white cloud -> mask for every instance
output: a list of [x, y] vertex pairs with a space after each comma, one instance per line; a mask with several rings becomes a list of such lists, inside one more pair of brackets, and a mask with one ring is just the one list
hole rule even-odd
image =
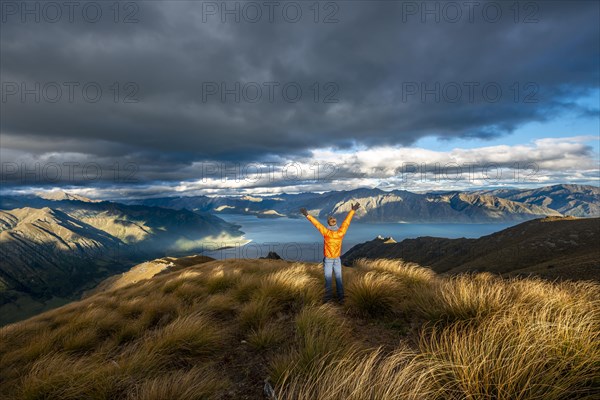
[[[186, 169], [188, 173], [198, 179], [171, 182], [167, 181], [133, 185], [111, 185], [107, 187], [73, 187], [71, 192], [93, 198], [114, 198], [180, 195], [218, 195], [275, 194], [283, 192], [345, 190], [361, 187], [378, 187], [385, 190], [400, 189], [415, 191], [466, 189], [512, 186], [517, 187], [534, 187], [562, 183], [599, 184], [598, 156], [586, 142], [596, 139], [587, 135], [574, 137], [538, 139], [528, 144], [489, 146], [469, 149], [455, 148], [444, 151], [435, 151], [423, 148], [383, 146], [343, 151], [328, 148], [314, 149], [309, 157], [298, 159], [290, 159], [275, 163], [196, 163]], [[58, 153], [43, 157], [57, 161]], [[32, 192], [41, 188], [31, 188]]]

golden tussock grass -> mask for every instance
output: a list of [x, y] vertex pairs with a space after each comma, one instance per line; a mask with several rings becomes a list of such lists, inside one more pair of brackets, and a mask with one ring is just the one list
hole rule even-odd
[[400, 312], [403, 304], [400, 299], [404, 294], [405, 291], [402, 282], [387, 274], [381, 274], [374, 271], [370, 271], [353, 279], [347, 288], [347, 302], [350, 308], [360, 314], [373, 317]]
[[238, 284], [234, 290], [232, 294], [236, 301], [242, 303], [249, 301], [256, 291], [259, 286], [261, 285], [262, 275], [252, 274], [245, 274], [240, 277]]
[[269, 299], [278, 306], [285, 309], [290, 309], [297, 310], [306, 305], [318, 303], [322, 297], [320, 289], [318, 287], [319, 282], [314, 278], [308, 275], [304, 265], [295, 265], [290, 268], [270, 273], [263, 277], [254, 296], [258, 298]]
[[417, 264], [406, 262], [399, 260], [393, 260], [381, 259], [375, 260], [359, 259], [354, 262], [354, 266], [360, 270], [376, 271], [390, 274], [400, 279], [405, 286], [416, 286], [428, 283], [435, 277], [435, 273], [431, 269], [422, 267]]
[[231, 383], [218, 374], [215, 370], [209, 366], [197, 367], [187, 370], [173, 371], [161, 376], [144, 380], [136, 384], [134, 388], [130, 391], [129, 399], [134, 400], [162, 400], [166, 399], [193, 400], [211, 398], [214, 394], [226, 389]]
[[247, 303], [242, 306], [238, 315], [239, 326], [241, 331], [246, 331], [252, 329], [256, 330], [264, 325], [269, 319], [278, 310], [271, 299], [263, 297], [260, 297]]
[[[600, 395], [600, 285], [592, 282], [568, 282], [556, 283], [533, 279], [515, 279], [505, 280], [490, 274], [436, 277], [413, 266], [403, 272], [402, 262], [381, 260], [371, 263], [364, 261], [358, 267], [368, 272], [352, 281], [351, 306], [371, 310], [370, 304], [377, 302], [385, 305], [401, 303], [423, 320], [416, 344], [409, 349], [401, 345], [394, 351], [385, 354], [381, 349], [368, 349], [354, 347], [331, 360], [323, 357], [304, 374], [280, 366], [281, 360], [275, 360], [279, 399], [354, 399], [377, 398], [422, 399], [592, 399]], [[397, 290], [404, 289], [409, 296], [397, 298], [381, 289], [382, 285]], [[399, 283], [373, 271], [389, 272], [400, 278]]]
[[250, 331], [247, 336], [247, 341], [252, 348], [260, 351], [274, 348], [278, 345], [282, 343], [285, 338], [283, 329], [277, 324], [271, 323], [262, 325]]
[[271, 366], [271, 375], [275, 381], [279, 383], [280, 387], [285, 387], [290, 377], [300, 377], [308, 375], [321, 373], [323, 369], [327, 368], [329, 363], [336, 359], [343, 356], [344, 352], [351, 344], [349, 333], [343, 317], [331, 305], [326, 305], [306, 307], [295, 318], [295, 338], [289, 349], [274, 357]]
[[235, 316], [239, 310], [239, 302], [229, 294], [225, 293], [218, 293], [208, 297], [206, 300], [196, 305], [195, 307], [216, 318], [227, 320]]
[[[538, 279], [504, 279], [488, 273], [446, 277], [435, 275], [431, 270], [398, 260], [359, 260], [352, 269], [343, 268], [346, 305], [321, 304], [323, 292], [322, 267], [318, 264], [257, 260], [228, 260], [211, 262], [160, 274], [146, 281], [95, 295], [0, 329], [0, 392], [5, 399], [218, 399], [224, 396], [262, 398], [263, 379], [270, 378], [279, 400], [390, 399], [439, 400], [486, 399], [595, 399], [600, 391], [600, 284], [593, 282], [551, 282]], [[411, 327], [398, 331], [397, 325]]]
[[301, 375], [292, 370], [286, 369], [281, 376], [278, 394], [279, 398], [303, 400], [316, 399], [330, 400], [347, 399], [353, 400], [370, 399], [403, 399], [418, 400], [432, 398], [436, 390], [432, 387], [432, 376], [426, 371], [421, 370], [419, 364], [415, 362], [416, 353], [408, 349], [400, 348], [391, 353], [385, 353], [379, 348], [366, 350], [352, 345], [344, 353], [333, 360], [329, 360], [323, 357], [316, 360], [310, 367], [306, 374]]
[[219, 268], [221, 269], [216, 270], [211, 274], [210, 274], [205, 283], [206, 290], [209, 294], [213, 294], [225, 291], [235, 286], [237, 283], [241, 274], [239, 270], [233, 270], [229, 271]]
[[189, 358], [208, 355], [214, 352], [220, 348], [224, 342], [226, 333], [223, 328], [216, 325], [214, 321], [207, 316], [202, 314], [191, 314], [185, 316], [179, 317], [163, 328], [155, 330], [144, 337], [143, 347], [146, 352], [170, 358], [178, 362], [184, 362]]

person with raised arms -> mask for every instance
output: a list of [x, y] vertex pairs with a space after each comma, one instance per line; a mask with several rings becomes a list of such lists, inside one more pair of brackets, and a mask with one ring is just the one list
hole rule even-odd
[[342, 266], [340, 257], [342, 248], [342, 242], [355, 211], [359, 209], [360, 205], [358, 202], [351, 205], [351, 209], [338, 229], [336, 217], [330, 215], [327, 219], [327, 227], [323, 226], [318, 220], [309, 214], [306, 208], [301, 208], [300, 211], [317, 229], [322, 235], [324, 239], [324, 254], [323, 263], [325, 279], [325, 289], [324, 302], [330, 301], [332, 297], [332, 272], [335, 276], [336, 282], [336, 288], [338, 301], [342, 304], [344, 303], [344, 291], [342, 279]]

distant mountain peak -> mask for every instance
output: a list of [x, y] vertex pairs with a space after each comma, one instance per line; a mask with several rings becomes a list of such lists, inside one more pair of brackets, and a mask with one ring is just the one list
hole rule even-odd
[[69, 200], [70, 201], [78, 201], [94, 203], [100, 202], [100, 200], [94, 200], [81, 195], [73, 194], [60, 190], [51, 190], [53, 191], [40, 192], [36, 192], [35, 195], [43, 199], [57, 201]]
[[380, 235], [378, 235], [375, 239], [375, 240], [380, 241], [384, 243], [397, 243], [391, 236], [389, 237], [384, 237]]

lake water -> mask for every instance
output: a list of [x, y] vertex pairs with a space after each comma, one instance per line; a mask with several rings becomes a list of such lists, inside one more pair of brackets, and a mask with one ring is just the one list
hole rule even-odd
[[[247, 215], [221, 214], [218, 216], [225, 220], [242, 226], [241, 230], [245, 232], [244, 238], [251, 241], [247, 244], [240, 243], [228, 249], [209, 252], [204, 254], [218, 259], [229, 258], [255, 258], [267, 255], [269, 251], [275, 251], [283, 258], [290, 260], [305, 261], [321, 261], [323, 257], [323, 240], [321, 235], [311, 223], [304, 218], [295, 219], [287, 218], [262, 219]], [[353, 221], [343, 241], [342, 254], [357, 244], [372, 240], [379, 235], [385, 237], [392, 236], [396, 241], [423, 236], [429, 236], [451, 238], [478, 238], [504, 229], [517, 224], [516, 222], [508, 223], [484, 224], [433, 224], [365, 223]]]

